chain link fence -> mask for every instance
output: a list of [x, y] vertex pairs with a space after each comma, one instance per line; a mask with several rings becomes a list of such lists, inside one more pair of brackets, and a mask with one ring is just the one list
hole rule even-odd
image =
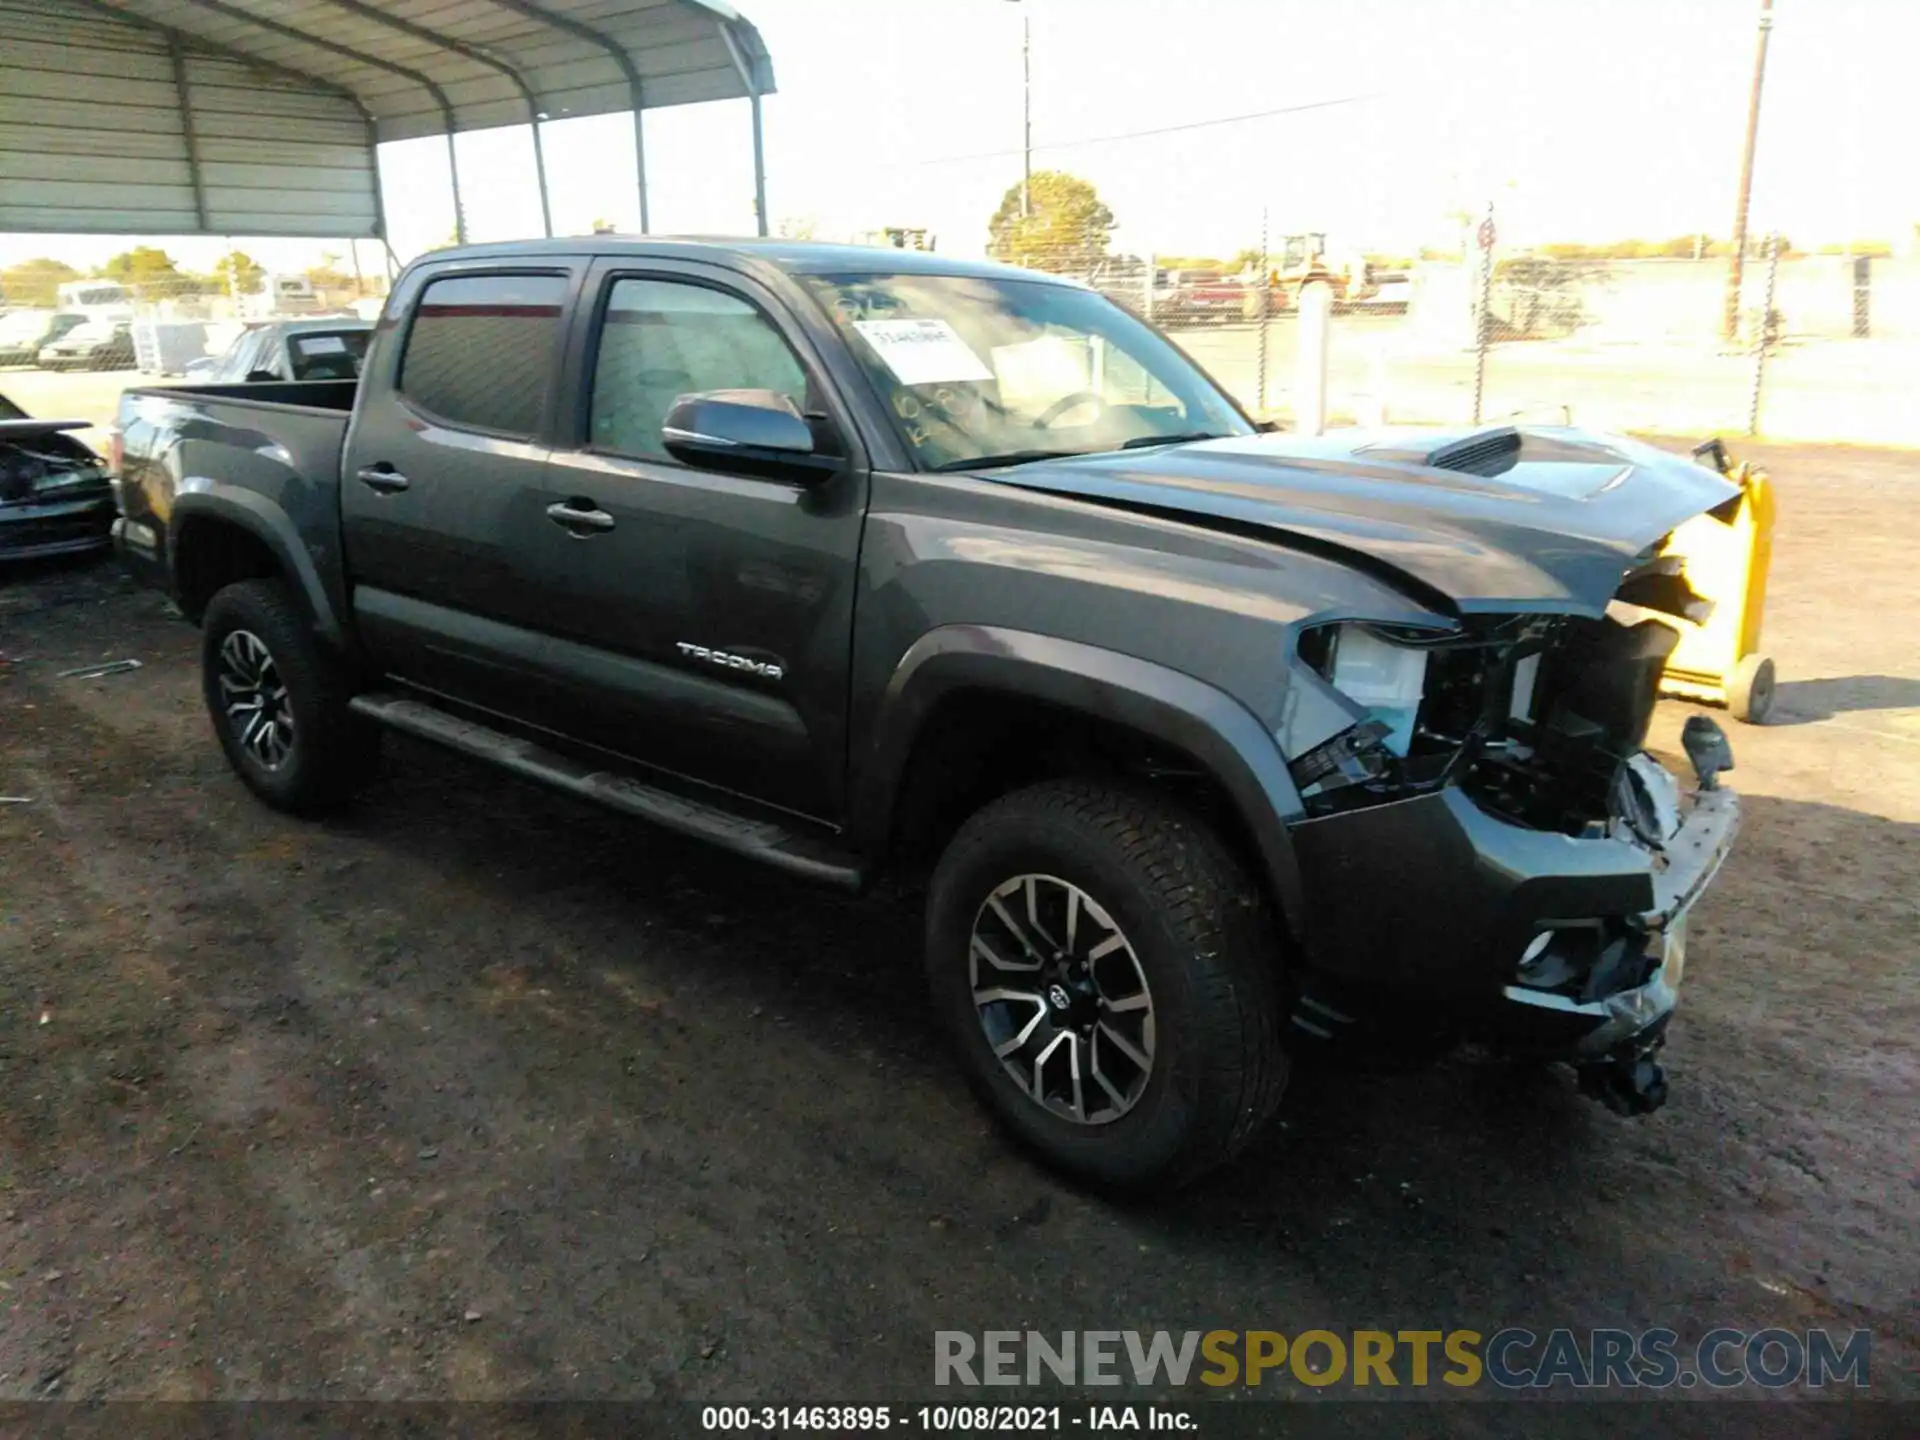
[[[1494, 226], [1475, 226], [1456, 253], [1405, 257], [1338, 253], [1321, 236], [1269, 235], [1264, 246], [1207, 262], [1185, 256], [1091, 250], [1083, 246], [1010, 248], [1000, 259], [1086, 282], [1165, 331], [1254, 414], [1310, 430], [1322, 411], [1328, 424], [1570, 423], [1604, 430], [1681, 434], [1762, 434], [1791, 439], [1920, 445], [1920, 256], [1800, 253], [1775, 234], [1754, 237], [1740, 280], [1735, 333], [1724, 331], [1731, 265], [1702, 240], [1699, 254], [1595, 255], [1575, 246], [1506, 251]], [[1326, 317], [1324, 345], [1315, 318], [1315, 294]]]
[[206, 275], [183, 271], [159, 248], [135, 245], [125, 255], [133, 263], [104, 267], [89, 274], [55, 256], [0, 271], [0, 370], [128, 372], [127, 378], [182, 376], [195, 361], [217, 357], [250, 327], [270, 320], [330, 316], [376, 317], [387, 290], [387, 277], [326, 255], [321, 263], [298, 271], [272, 272], [237, 254], [227, 256]]

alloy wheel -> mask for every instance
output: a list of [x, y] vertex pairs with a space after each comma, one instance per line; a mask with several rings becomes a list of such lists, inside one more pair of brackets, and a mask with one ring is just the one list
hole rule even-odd
[[225, 719], [238, 745], [268, 771], [277, 771], [287, 764], [294, 752], [295, 724], [287, 689], [269, 649], [258, 636], [247, 630], [233, 630], [221, 641], [218, 680]]
[[1106, 910], [1081, 888], [1052, 875], [1018, 874], [995, 888], [977, 911], [969, 941], [972, 1001], [987, 1041], [1011, 1079], [1031, 1100], [1062, 1118], [1084, 1125], [1111, 1124], [1137, 1105], [1152, 1075], [1156, 1041], [1155, 1007], [1145, 974], [1131, 943]]

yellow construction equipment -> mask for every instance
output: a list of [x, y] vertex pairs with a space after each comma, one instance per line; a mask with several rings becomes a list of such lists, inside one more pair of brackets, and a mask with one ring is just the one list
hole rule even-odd
[[1774, 499], [1770, 479], [1749, 463], [1732, 461], [1718, 438], [1695, 449], [1694, 455], [1740, 487], [1740, 495], [1678, 527], [1669, 538], [1664, 553], [1681, 557], [1687, 582], [1698, 595], [1714, 603], [1712, 614], [1704, 624], [1675, 621], [1681, 636], [1664, 669], [1662, 694], [1726, 707], [1735, 719], [1762, 724], [1774, 700], [1775, 663], [1759, 651], [1775, 515]]

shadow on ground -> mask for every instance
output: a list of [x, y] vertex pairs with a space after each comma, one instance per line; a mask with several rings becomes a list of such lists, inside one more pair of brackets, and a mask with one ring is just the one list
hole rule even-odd
[[1884, 675], [1865, 675], [1779, 683], [1776, 689], [1774, 707], [1767, 724], [1784, 725], [1821, 721], [1842, 713], [1911, 709], [1920, 709], [1920, 680]]

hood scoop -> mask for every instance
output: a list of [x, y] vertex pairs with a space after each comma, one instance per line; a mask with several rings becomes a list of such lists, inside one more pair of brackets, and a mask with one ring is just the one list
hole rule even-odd
[[1490, 478], [1505, 474], [1518, 462], [1522, 449], [1522, 435], [1512, 426], [1501, 426], [1449, 437], [1430, 448], [1416, 448], [1390, 442], [1362, 447], [1354, 452], [1377, 459]]

